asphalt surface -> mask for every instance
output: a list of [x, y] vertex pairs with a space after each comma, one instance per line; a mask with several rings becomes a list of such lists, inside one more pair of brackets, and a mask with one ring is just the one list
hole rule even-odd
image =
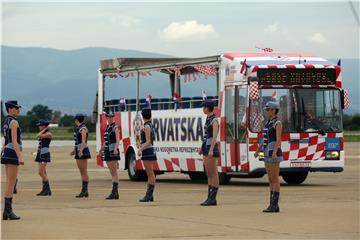
[[[150, 238], [159, 239], [359, 239], [359, 143], [349, 143], [344, 146], [347, 154], [345, 171], [341, 173], [310, 173], [305, 183], [299, 186], [290, 186], [282, 182], [280, 202], [281, 213], [277, 214], [265, 214], [260, 211], [267, 206], [268, 196], [266, 177], [259, 179], [233, 179], [229, 185], [221, 186], [218, 197], [218, 207], [202, 207], [198, 205], [206, 197], [207, 185], [200, 183], [194, 183], [185, 175], [178, 173], [171, 173], [158, 176], [154, 203], [139, 203], [138, 199], [143, 196], [146, 186], [144, 182], [129, 182], [126, 172], [120, 171], [120, 200], [105, 200], [111, 189], [111, 180], [107, 170], [96, 167], [94, 158], [89, 165], [90, 184], [90, 197], [86, 199], [76, 199], [75, 195], [79, 193], [81, 184], [75, 161], [68, 154], [72, 147], [52, 147], [53, 162], [47, 167], [53, 193], [51, 197], [35, 197], [41, 186], [40, 178], [37, 174], [37, 165], [31, 152], [37, 149], [25, 147], [24, 156], [26, 163], [20, 170], [18, 192], [14, 197], [14, 211], [23, 218], [19, 221], [2, 221], [1, 228], [2, 239], [146, 239]], [[4, 169], [2, 168], [2, 188], [4, 185]]]

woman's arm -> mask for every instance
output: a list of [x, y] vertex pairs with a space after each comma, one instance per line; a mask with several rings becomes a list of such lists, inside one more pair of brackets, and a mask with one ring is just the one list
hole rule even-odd
[[36, 136], [38, 138], [49, 138], [45, 133], [48, 129], [48, 127], [45, 128], [39, 132]]
[[86, 139], [86, 130], [84, 127], [81, 131], [82, 142], [81, 143], [79, 153], [80, 158], [83, 154], [83, 151], [85, 147]]
[[19, 126], [17, 122], [11, 125], [11, 131], [12, 139], [11, 139], [14, 149], [19, 160], [19, 162], [22, 166], [24, 163], [24, 162], [22, 158], [21, 152], [17, 141], [17, 130], [18, 126]]
[[213, 152], [213, 150], [215, 146], [217, 138], [219, 127], [218, 121], [217, 120], [213, 122], [212, 125], [213, 131], [213, 135], [211, 145], [209, 151], [209, 152]]
[[120, 131], [118, 127], [116, 127], [115, 130], [115, 135], [116, 141], [114, 151], [114, 155], [117, 155], [118, 153], [118, 149], [120, 138]]
[[145, 127], [145, 132], [146, 142], [143, 144], [142, 145], [140, 149], [140, 151], [142, 151], [147, 148], [147, 147], [151, 145], [151, 131], [150, 127]]
[[276, 123], [275, 127], [276, 133], [276, 140], [275, 145], [273, 151], [272, 158], [275, 159], [277, 158], [277, 152], [278, 150], [281, 146], [282, 127], [282, 126], [281, 122], [277, 122], [279, 123]]

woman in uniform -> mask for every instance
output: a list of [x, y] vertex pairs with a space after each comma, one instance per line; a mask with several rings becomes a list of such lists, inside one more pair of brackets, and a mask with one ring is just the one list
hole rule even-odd
[[88, 191], [88, 187], [89, 179], [87, 168], [87, 160], [91, 158], [90, 152], [89, 148], [87, 144], [88, 138], [88, 130], [84, 123], [85, 115], [81, 114], [77, 114], [74, 119], [75, 123], [74, 136], [75, 144], [75, 148], [69, 155], [75, 155], [76, 162], [82, 179], [82, 188], [80, 193], [75, 197], [77, 198], [89, 197]]
[[151, 118], [152, 117], [150, 108], [144, 108], [141, 113], [143, 118], [144, 123], [144, 127], [141, 131], [140, 135], [141, 139], [140, 140], [141, 146], [138, 151], [138, 155], [141, 155], [141, 159], [143, 162], [147, 174], [148, 182], [146, 194], [143, 198], [138, 201], [142, 202], [154, 202], [153, 194], [155, 186], [155, 180], [156, 180], [153, 168], [153, 161], [156, 161], [157, 159], [155, 151], [153, 144], [154, 144], [155, 134]]
[[256, 157], [258, 157], [258, 153], [262, 150], [264, 151], [264, 158], [265, 166], [269, 181], [270, 195], [270, 202], [269, 206], [262, 211], [267, 213], [280, 211], [278, 203], [279, 199], [280, 192], [279, 171], [279, 166], [282, 159], [281, 141], [282, 129], [282, 124], [279, 120], [277, 115], [279, 111], [279, 104], [276, 102], [269, 101], [271, 102], [267, 102], [265, 108], [267, 121], [262, 131], [263, 135], [263, 139], [260, 145], [254, 155]]
[[49, 130], [49, 121], [45, 120], [40, 120], [37, 124], [38, 127], [40, 132], [37, 134], [38, 142], [38, 149], [36, 157], [35, 162], [38, 162], [38, 166], [39, 174], [42, 180], [42, 188], [41, 192], [38, 193], [37, 196], [51, 196], [51, 191], [49, 183], [49, 181], [46, 170], [47, 163], [50, 163], [51, 160], [50, 155], [49, 147], [52, 139], [52, 135]]
[[13, 212], [12, 207], [12, 199], [14, 188], [18, 173], [18, 166], [24, 164], [21, 152], [22, 150], [22, 136], [21, 129], [17, 120], [17, 118], [19, 115], [21, 107], [16, 100], [12, 100], [5, 103], [6, 110], [8, 114], [4, 121], [4, 124], [2, 129], [5, 141], [2, 149], [1, 160], [1, 164], [5, 164], [6, 180], [6, 184], [4, 196], [4, 203], [5, 203], [3, 215], [3, 220], [19, 220], [20, 218]]
[[120, 133], [119, 128], [116, 124], [114, 120], [114, 113], [106, 113], [106, 117], [108, 124], [104, 132], [104, 144], [101, 150], [104, 151], [104, 160], [109, 169], [112, 179], [112, 191], [106, 199], [108, 200], [113, 199], [119, 199], [118, 186], [119, 182], [117, 170], [118, 168], [118, 162], [120, 159], [119, 149], [118, 149], [120, 138]]
[[216, 117], [214, 113], [214, 102], [210, 100], [205, 100], [203, 103], [203, 113], [207, 115], [207, 116], [204, 128], [205, 136], [199, 153], [203, 155], [203, 159], [206, 172], [208, 180], [208, 196], [206, 200], [200, 205], [205, 206], [212, 206], [217, 205], [216, 198], [219, 186], [219, 178], [217, 168], [217, 159], [220, 157], [219, 152], [218, 145], [216, 141], [219, 130], [219, 124]]

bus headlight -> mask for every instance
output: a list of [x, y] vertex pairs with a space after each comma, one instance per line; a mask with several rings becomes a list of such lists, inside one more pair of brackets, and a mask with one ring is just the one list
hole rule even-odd
[[338, 151], [326, 151], [325, 154], [325, 160], [339, 160], [340, 158], [340, 152]]

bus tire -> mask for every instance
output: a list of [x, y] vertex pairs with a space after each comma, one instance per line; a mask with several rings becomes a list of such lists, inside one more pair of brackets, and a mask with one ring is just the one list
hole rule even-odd
[[231, 178], [231, 176], [229, 176], [225, 173], [219, 173], [219, 184], [222, 185], [226, 185], [230, 182]]
[[132, 149], [127, 153], [126, 157], [127, 165], [127, 169], [128, 175], [130, 180], [135, 181], [145, 181], [147, 180], [147, 176], [145, 170], [138, 170], [137, 171], [135, 162], [136, 160], [136, 156], [133, 150]]
[[306, 179], [308, 175], [308, 172], [291, 172], [287, 173], [282, 173], [282, 177], [285, 182], [290, 185], [298, 185], [303, 183]]
[[194, 181], [203, 181], [207, 180], [207, 177], [205, 173], [203, 172], [189, 172], [188, 174], [191, 180]]

